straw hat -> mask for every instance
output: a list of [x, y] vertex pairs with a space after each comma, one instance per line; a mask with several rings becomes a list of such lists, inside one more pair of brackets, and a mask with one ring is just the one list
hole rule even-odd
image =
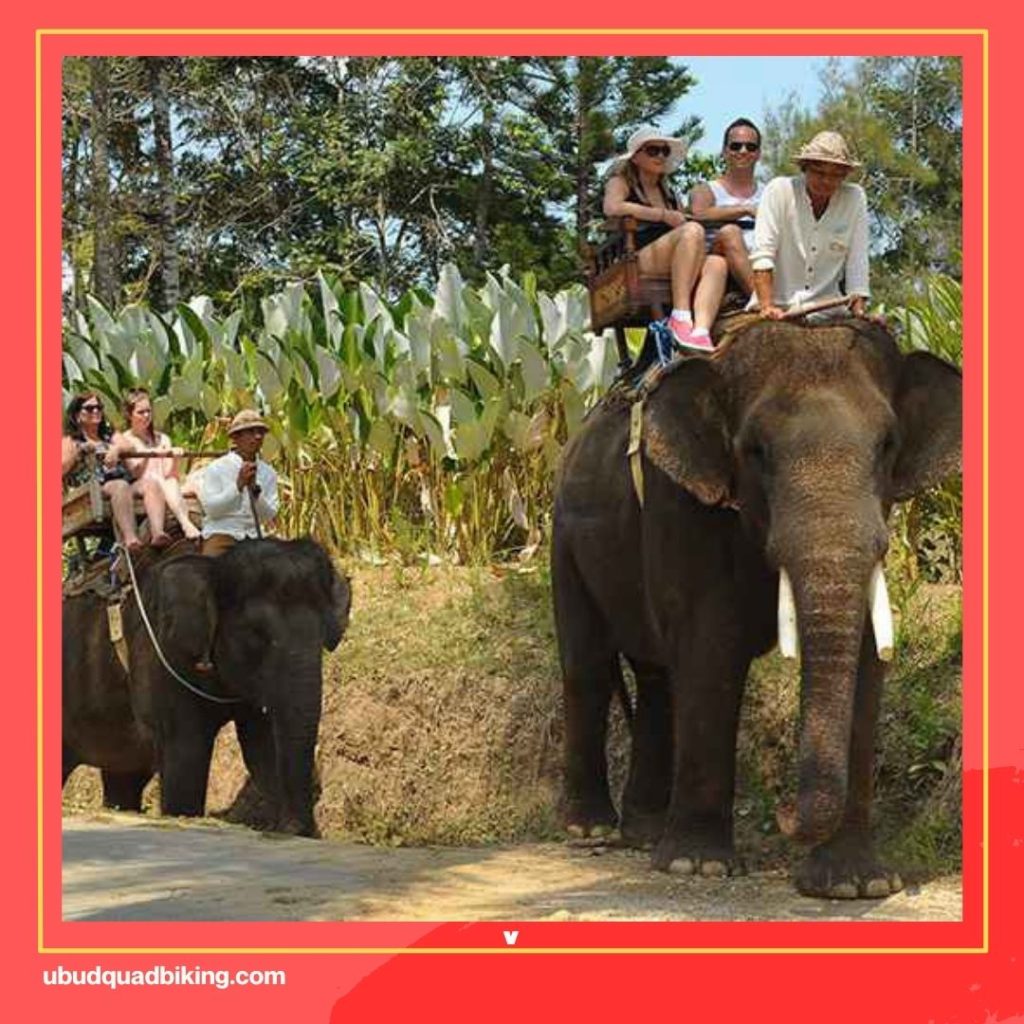
[[683, 140], [667, 136], [650, 126], [645, 126], [634, 132], [628, 139], [626, 152], [615, 157], [616, 163], [630, 160], [642, 147], [649, 143], [656, 142], [668, 144], [670, 148], [670, 153], [666, 161], [666, 173], [670, 173], [680, 166], [687, 153], [687, 145]]
[[230, 424], [227, 432], [229, 437], [240, 431], [251, 429], [261, 429], [265, 431], [269, 431], [267, 424], [263, 421], [255, 410], [245, 409], [235, 415]]
[[805, 162], [819, 162], [837, 164], [851, 169], [861, 167], [861, 163], [853, 160], [846, 142], [840, 133], [830, 131], [821, 131], [794, 156], [794, 161], [799, 165]]

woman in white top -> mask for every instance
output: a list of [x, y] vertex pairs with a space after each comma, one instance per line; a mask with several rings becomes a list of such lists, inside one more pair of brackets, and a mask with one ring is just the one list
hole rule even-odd
[[708, 251], [724, 257], [732, 276], [748, 295], [753, 291], [754, 279], [748, 253], [753, 246], [753, 227], [742, 229], [736, 222], [754, 220], [764, 187], [754, 179], [754, 170], [760, 155], [761, 135], [758, 127], [746, 118], [737, 118], [724, 131], [722, 155], [727, 170], [713, 181], [696, 186], [691, 192], [690, 201], [692, 215], [704, 222], [708, 241]]
[[[155, 430], [152, 418], [152, 403], [147, 389], [139, 388], [129, 392], [125, 398], [123, 408], [128, 427], [125, 437], [136, 451], [166, 451], [166, 457], [126, 460], [137, 482], [132, 487], [140, 487], [143, 481], [150, 480], [157, 482], [166, 507], [176, 518], [186, 538], [195, 540], [201, 533], [191, 521], [181, 493], [178, 477], [178, 460], [181, 450], [172, 447], [168, 436]], [[157, 547], [164, 546], [171, 541], [163, 529], [164, 508], [163, 503], [156, 513], [150, 512], [151, 544]]]

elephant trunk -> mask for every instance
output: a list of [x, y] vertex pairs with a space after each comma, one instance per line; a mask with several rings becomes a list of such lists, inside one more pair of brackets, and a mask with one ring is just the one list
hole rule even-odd
[[859, 563], [841, 565], [831, 560], [827, 563], [795, 568], [793, 574], [795, 608], [801, 653], [801, 719], [798, 759], [798, 786], [796, 808], [780, 812], [780, 827], [797, 842], [820, 843], [829, 838], [841, 825], [846, 807], [851, 729], [862, 633], [865, 620], [867, 579], [872, 569]]
[[[317, 836], [317, 831], [313, 815], [314, 797], [314, 758], [321, 711], [320, 663], [318, 655], [316, 667], [308, 666], [298, 670], [293, 664], [288, 675], [298, 691], [308, 695], [301, 703], [287, 702], [273, 712], [273, 730], [277, 772], [282, 803], [279, 814], [278, 831], [307, 836]], [[306, 681], [307, 674], [315, 671], [317, 678], [315, 686]]]

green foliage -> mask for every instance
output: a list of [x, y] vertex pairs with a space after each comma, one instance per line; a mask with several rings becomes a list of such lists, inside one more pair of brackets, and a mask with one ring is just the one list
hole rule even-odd
[[554, 465], [562, 444], [613, 376], [616, 351], [609, 337], [586, 334], [587, 298], [579, 286], [549, 297], [527, 277], [519, 284], [505, 272], [487, 277], [480, 289], [466, 284], [453, 264], [444, 266], [435, 296], [414, 290], [391, 304], [366, 284], [345, 290], [336, 279], [318, 274], [314, 288], [295, 283], [264, 298], [255, 317], [241, 307], [220, 319], [208, 297], [196, 297], [166, 318], [135, 304], [113, 314], [95, 299], [66, 323], [64, 343], [64, 398], [86, 386], [108, 395], [114, 408], [126, 389], [140, 383], [152, 390], [156, 418], [177, 442], [192, 447], [226, 446], [223, 421], [240, 406], [255, 405], [267, 411], [274, 425], [266, 449], [282, 472], [282, 530], [287, 534], [312, 533], [339, 552], [398, 553], [408, 559], [433, 555], [482, 562], [511, 551], [532, 551], [547, 531]]

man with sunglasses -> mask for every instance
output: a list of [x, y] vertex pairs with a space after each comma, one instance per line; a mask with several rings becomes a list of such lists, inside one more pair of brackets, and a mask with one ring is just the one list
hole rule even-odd
[[794, 158], [801, 172], [798, 176], [775, 178], [766, 186], [757, 217], [751, 261], [754, 272], [755, 293], [748, 308], [759, 308], [763, 317], [779, 320], [787, 309], [849, 295], [851, 313], [864, 317], [870, 293], [868, 263], [868, 224], [866, 196], [862, 187], [845, 181], [851, 170], [862, 165], [853, 159], [842, 135], [826, 130], [817, 134]]
[[752, 293], [754, 284], [749, 252], [753, 245], [753, 222], [765, 187], [755, 179], [755, 168], [761, 152], [761, 132], [751, 120], [742, 117], [735, 120], [726, 128], [723, 137], [722, 156], [726, 171], [711, 182], [698, 184], [690, 193], [691, 214], [705, 223], [707, 251], [724, 256], [732, 277], [748, 296]]

